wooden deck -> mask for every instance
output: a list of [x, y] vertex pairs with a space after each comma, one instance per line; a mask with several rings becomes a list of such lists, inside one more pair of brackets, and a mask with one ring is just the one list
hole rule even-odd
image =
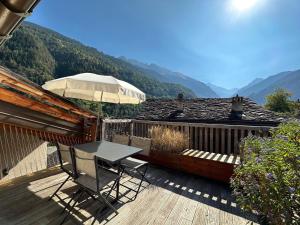
[[[241, 212], [241, 211], [231, 197], [229, 189], [226, 185], [211, 181], [195, 176], [172, 170], [152, 166], [149, 170], [148, 178], [153, 184], [145, 187], [134, 202], [127, 199], [132, 197], [132, 193], [128, 193], [125, 189], [121, 189], [122, 195], [120, 201], [116, 206], [119, 212], [117, 216], [107, 210], [103, 215], [98, 217], [94, 224], [123, 225], [142, 225], [146, 224], [161, 225], [175, 225], [179, 224], [194, 225], [236, 225], [249, 223], [249, 220], [255, 222], [255, 217]], [[57, 197], [50, 201], [47, 201], [48, 197], [64, 179], [66, 175], [57, 169], [48, 169], [29, 176], [18, 178], [9, 183], [4, 183], [0, 184], [0, 224], [10, 225], [20, 224], [24, 225], [28, 224], [51, 225], [59, 224], [62, 218], [59, 214], [63, 208], [62, 200]], [[80, 211], [78, 207], [74, 214], [66, 224], [92, 224], [94, 220], [93, 213], [100, 207], [93, 200], [89, 199], [80, 203]], [[76, 189], [76, 185], [70, 180], [59, 194], [63, 201], [67, 201], [71, 193]], [[133, 185], [136, 180], [128, 177], [121, 181]]]

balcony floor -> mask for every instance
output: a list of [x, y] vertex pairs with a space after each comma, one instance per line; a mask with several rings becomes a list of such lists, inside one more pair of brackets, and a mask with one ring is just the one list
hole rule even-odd
[[[133, 193], [128, 193], [125, 189], [121, 189], [121, 197], [119, 202], [115, 205], [118, 209], [119, 213], [117, 216], [108, 210], [98, 217], [94, 224], [123, 225], [133, 225], [150, 224], [157, 225], [166, 224], [175, 225], [179, 224], [190, 225], [230, 225], [249, 224], [249, 220], [255, 222], [255, 216], [248, 214], [242, 213], [232, 198], [228, 186], [191, 175], [176, 171], [151, 166], [148, 173], [148, 178], [153, 184], [149, 186], [144, 184], [145, 188], [134, 202], [129, 200]], [[63, 217], [59, 215], [63, 207], [62, 200], [56, 197], [52, 201], [47, 201], [49, 195], [51, 195], [61, 182], [67, 177], [56, 168], [55, 168], [39, 172], [32, 175], [16, 179], [11, 182], [0, 184], [0, 224], [10, 225], [15, 224], [36, 224], [43, 225], [50, 224], [52, 225], [59, 224]], [[99, 204], [95, 203], [92, 198], [80, 203], [80, 209], [77, 207], [75, 212], [70, 218], [66, 224], [92, 224], [95, 219], [91, 216], [99, 208]], [[76, 186], [72, 181], [68, 181], [59, 195], [63, 201], [67, 201], [71, 193], [76, 190]], [[131, 185], [138, 179], [130, 179], [128, 177], [121, 181]]]

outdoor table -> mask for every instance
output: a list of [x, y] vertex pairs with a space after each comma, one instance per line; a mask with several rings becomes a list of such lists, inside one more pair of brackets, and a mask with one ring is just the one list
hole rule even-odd
[[[106, 141], [102, 140], [103, 141], [99, 141], [91, 142], [83, 144], [75, 145], [74, 148], [94, 155], [95, 156], [100, 160], [105, 162], [111, 165], [117, 165], [118, 167], [118, 173], [120, 176], [121, 168], [121, 161], [126, 158], [143, 151], [142, 149], [130, 146]], [[117, 189], [116, 200], [118, 200], [119, 196], [119, 185], [120, 187], [119, 180], [117, 184]]]

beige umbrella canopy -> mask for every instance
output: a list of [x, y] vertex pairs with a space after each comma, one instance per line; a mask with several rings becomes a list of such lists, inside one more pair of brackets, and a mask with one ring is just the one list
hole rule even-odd
[[75, 75], [49, 81], [45, 83], [42, 87], [45, 89], [64, 97], [81, 99], [86, 100], [92, 101], [99, 102], [99, 112], [98, 117], [97, 124], [99, 124], [99, 118], [102, 113], [101, 102], [115, 103], [124, 104], [138, 104], [146, 100], [146, 97], [144, 93], [134, 86], [124, 81], [119, 80], [111, 76], [107, 76], [90, 73], [83, 73]]
[[138, 104], [146, 100], [146, 98], [144, 93], [134, 86], [124, 81], [119, 80], [111, 76], [107, 76], [90, 73], [82, 73], [75, 75], [57, 79], [46, 82], [42, 87], [45, 89], [64, 97], [74, 98], [87, 100], [99, 102], [104, 102], [126, 104]]

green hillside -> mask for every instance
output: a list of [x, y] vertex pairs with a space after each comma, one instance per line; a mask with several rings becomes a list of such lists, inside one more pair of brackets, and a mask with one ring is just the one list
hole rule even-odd
[[0, 49], [0, 65], [8, 68], [27, 77], [31, 80], [42, 85], [45, 81], [84, 72], [89, 72], [107, 75], [112, 75], [122, 80], [124, 80], [136, 86], [146, 93], [148, 97], [175, 97], [179, 93], [183, 93], [188, 97], [195, 97], [194, 93], [190, 90], [178, 84], [163, 83], [142, 72], [136, 67], [117, 58], [105, 54], [93, 48], [84, 45], [79, 42], [64, 36], [58, 33], [34, 24], [26, 22], [14, 34], [13, 38], [6, 42]]

